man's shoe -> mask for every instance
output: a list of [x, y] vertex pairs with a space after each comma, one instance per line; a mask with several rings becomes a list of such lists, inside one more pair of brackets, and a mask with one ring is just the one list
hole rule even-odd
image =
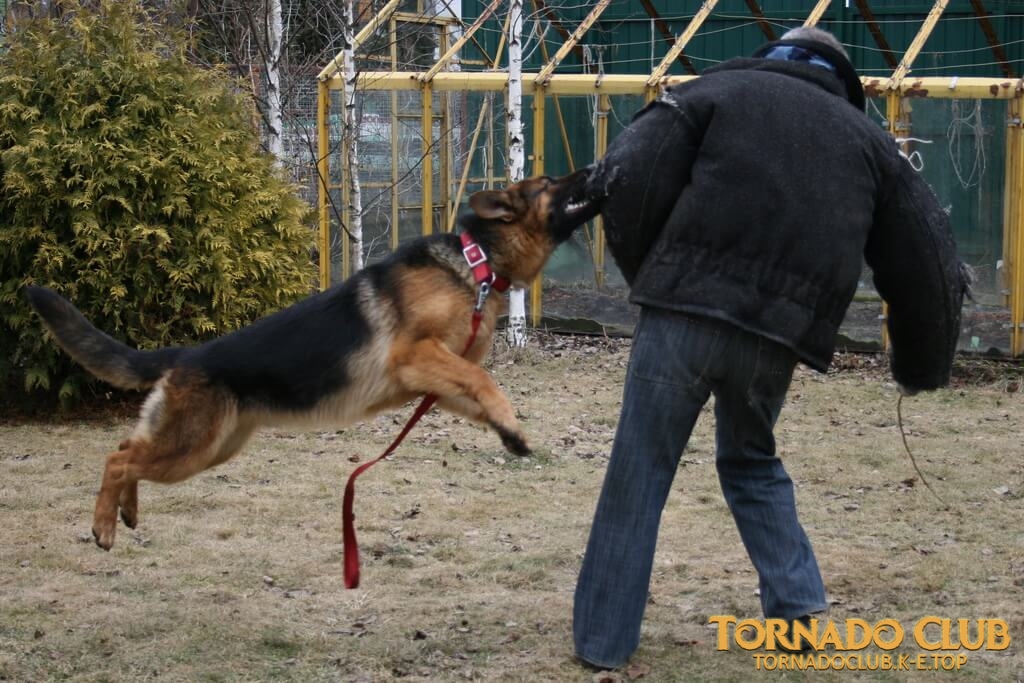
[[[784, 647], [780, 642], [778, 649], [784, 652], [798, 654], [808, 654], [816, 651], [814, 645], [805, 638], [801, 637], [799, 643], [793, 643], [800, 646], [796, 648], [790, 648]], [[790, 621], [789, 632], [791, 641], [793, 637], [794, 624], [798, 622], [809, 628], [811, 617], [810, 615], [805, 615], [794, 620]]]
[[587, 660], [578, 654], [575, 657], [576, 661], [582, 668], [595, 673], [605, 671], [612, 671], [620, 667], [617, 666], [607, 666], [596, 664]]

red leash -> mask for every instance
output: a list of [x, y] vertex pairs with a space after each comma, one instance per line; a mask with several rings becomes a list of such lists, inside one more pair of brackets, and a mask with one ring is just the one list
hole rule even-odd
[[[358, 587], [360, 575], [359, 551], [354, 526], [354, 515], [353, 511], [355, 479], [363, 472], [395, 451], [400, 444], [423, 415], [427, 413], [437, 400], [437, 395], [428, 394], [423, 399], [400, 433], [381, 455], [370, 461], [361, 465], [352, 472], [345, 487], [343, 502], [343, 549], [345, 586], [350, 589]], [[467, 233], [461, 233], [460, 237], [463, 247], [463, 253], [479, 286], [476, 304], [473, 311], [470, 337], [461, 355], [465, 356], [475, 341], [482, 319], [484, 303], [492, 288], [502, 292], [506, 291], [510, 284], [508, 280], [493, 273], [487, 263], [486, 255]]]

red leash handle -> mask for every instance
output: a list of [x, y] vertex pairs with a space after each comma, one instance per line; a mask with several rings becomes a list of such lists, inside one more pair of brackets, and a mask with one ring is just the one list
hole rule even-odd
[[[354, 501], [354, 480], [363, 472], [393, 452], [425, 413], [429, 411], [438, 398], [434, 395], [426, 395], [399, 434], [387, 449], [378, 457], [361, 465], [352, 472], [345, 487], [343, 502], [343, 550], [345, 587], [349, 589], [358, 587], [360, 576], [359, 550], [355, 532], [353, 507]], [[474, 343], [482, 317], [482, 305], [474, 309], [473, 315], [471, 335], [462, 354], [464, 357]]]

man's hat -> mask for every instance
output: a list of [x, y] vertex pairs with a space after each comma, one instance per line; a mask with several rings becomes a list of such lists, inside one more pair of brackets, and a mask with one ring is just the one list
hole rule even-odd
[[801, 38], [791, 38], [774, 41], [761, 46], [752, 56], [756, 58], [763, 58], [775, 48], [785, 46], [795, 46], [813, 53], [823, 59], [835, 69], [835, 75], [844, 83], [848, 101], [860, 110], [864, 110], [866, 102], [864, 90], [859, 77], [851, 62], [842, 52], [823, 42]]

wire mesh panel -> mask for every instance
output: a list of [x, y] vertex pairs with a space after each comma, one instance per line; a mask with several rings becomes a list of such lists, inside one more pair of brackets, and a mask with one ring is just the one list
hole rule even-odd
[[[571, 240], [556, 250], [544, 271], [542, 305], [542, 325], [552, 330], [620, 335], [631, 335], [638, 311], [628, 300], [628, 289], [604, 242], [599, 220], [594, 220], [578, 230]], [[593, 162], [596, 157], [598, 125], [601, 116], [606, 118], [610, 140], [626, 126], [645, 103], [642, 96], [621, 96], [609, 98], [607, 111], [603, 110], [597, 95], [585, 97], [558, 97], [558, 106], [549, 106], [545, 140], [546, 170], [553, 175], [567, 173]]]
[[362, 225], [365, 257], [368, 263], [378, 260], [382, 254], [387, 253], [393, 221], [392, 205], [393, 201], [392, 146], [393, 132], [392, 99], [391, 92], [369, 91], [358, 96], [358, 139], [359, 175], [362, 194]]
[[445, 190], [449, 199], [446, 227], [454, 222], [458, 214], [467, 207], [469, 196], [476, 191], [501, 187], [507, 183], [507, 111], [503, 93], [490, 91], [445, 93], [451, 113], [452, 127], [449, 135], [451, 155], [451, 175], [448, 186]]
[[[1004, 259], [1005, 152], [1006, 148], [1007, 102], [1002, 100], [958, 99], [920, 99], [903, 99], [902, 108], [906, 113], [906, 128], [900, 135], [906, 139], [905, 148], [909, 160], [931, 186], [950, 216], [960, 256], [975, 272], [974, 301], [965, 302], [960, 349], [1001, 355], [1010, 351], [1010, 312], [1007, 304]], [[869, 277], [865, 276], [857, 301], [876, 299]], [[884, 114], [874, 109], [875, 118], [884, 118]]]
[[397, 185], [395, 198], [400, 212], [397, 233], [398, 242], [422, 235], [423, 172], [422, 168], [425, 151], [431, 148], [422, 135], [422, 97], [420, 92], [397, 92], [396, 97], [396, 127], [392, 143], [396, 146], [396, 155], [391, 162], [396, 164], [396, 173], [395, 180]]
[[281, 160], [289, 176], [296, 184], [302, 196], [311, 204], [315, 204], [318, 178], [316, 170], [317, 126], [316, 114], [317, 110], [317, 84], [311, 69], [307, 69], [300, 72], [290, 74], [288, 79], [289, 87], [284, 93], [282, 104], [284, 110], [282, 135], [283, 153]]

